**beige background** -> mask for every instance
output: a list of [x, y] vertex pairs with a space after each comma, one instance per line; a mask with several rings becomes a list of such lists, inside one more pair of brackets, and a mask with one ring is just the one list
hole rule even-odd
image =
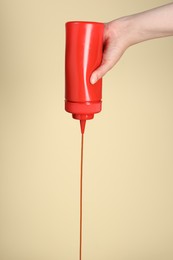
[[[0, 89], [0, 260], [78, 260], [79, 216], [79, 176], [80, 138], [79, 123], [71, 118], [71, 115], [64, 111], [64, 66], [65, 22], [71, 20], [89, 20], [105, 22], [115, 18], [137, 12], [167, 3], [167, 1], [136, 0], [132, 1], [100, 0], [74, 1], [42, 0], [1, 0], [0, 5], [0, 60], [1, 66]], [[173, 111], [173, 37], [143, 43], [129, 49], [115, 68], [104, 77], [103, 100], [103, 111], [87, 124], [85, 139], [84, 185], [84, 237], [83, 260], [116, 260], [173, 260]]]

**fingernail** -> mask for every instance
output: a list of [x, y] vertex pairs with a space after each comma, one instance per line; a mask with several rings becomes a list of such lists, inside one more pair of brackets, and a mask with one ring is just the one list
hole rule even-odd
[[97, 80], [96, 76], [92, 75], [90, 80], [91, 84], [95, 84]]

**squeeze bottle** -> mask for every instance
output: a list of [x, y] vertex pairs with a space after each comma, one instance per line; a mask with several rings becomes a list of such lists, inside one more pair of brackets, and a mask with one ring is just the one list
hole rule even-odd
[[84, 133], [86, 120], [92, 119], [94, 116], [94, 114], [100, 112], [102, 108], [102, 79], [98, 80], [95, 84], [90, 84], [90, 77], [93, 71], [100, 65], [102, 60], [103, 44], [103, 38], [104, 24], [96, 22], [73, 21], [66, 23], [66, 40], [65, 63], [65, 110], [70, 113], [72, 113], [72, 118], [80, 120], [81, 131], [82, 135]]

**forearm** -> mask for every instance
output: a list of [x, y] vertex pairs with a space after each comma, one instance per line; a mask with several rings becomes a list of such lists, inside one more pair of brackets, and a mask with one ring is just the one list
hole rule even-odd
[[129, 41], [129, 45], [131, 45], [144, 41], [152, 39], [161, 37], [172, 36], [173, 34], [173, 3], [172, 3], [156, 8], [140, 13], [121, 18], [120, 17], [119, 22], [123, 24], [124, 22], [124, 27], [127, 31], [127, 37], [130, 37], [127, 40]]

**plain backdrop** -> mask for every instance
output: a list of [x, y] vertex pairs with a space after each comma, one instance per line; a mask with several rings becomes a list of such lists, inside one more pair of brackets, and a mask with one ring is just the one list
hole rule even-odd
[[[64, 63], [65, 41], [65, 22], [72, 20], [84, 20], [104, 22], [168, 3], [163, 0], [120, 0], [89, 0], [85, 1], [79, 0], [0, 0], [0, 156], [0, 260], [78, 260], [79, 234], [79, 189], [80, 137], [79, 122], [64, 111]], [[87, 122], [85, 138], [84, 157], [84, 215], [83, 260], [173, 260], [173, 254], [173, 60], [173, 37], [141, 43], [128, 49], [118, 64], [103, 79], [103, 111], [95, 116], [94, 120]]]

